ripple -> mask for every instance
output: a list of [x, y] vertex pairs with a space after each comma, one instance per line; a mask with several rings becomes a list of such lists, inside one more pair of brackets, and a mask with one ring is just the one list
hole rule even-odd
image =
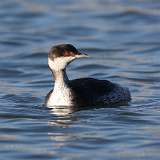
[[74, 69], [77, 70], [77, 69], [80, 70], [84, 70], [82, 69], [86, 70], [87, 68], [87, 70], [91, 69], [92, 70], [97, 69], [95, 70], [100, 69], [107, 69], [111, 67], [107, 66], [106, 66], [98, 64], [87, 64], [89, 65], [78, 66]]
[[19, 76], [20, 76], [24, 73], [23, 72], [13, 69], [0, 69], [0, 76], [5, 77]]
[[29, 18], [30, 19], [44, 16], [44, 13], [40, 12], [20, 12], [22, 13], [18, 13], [15, 15], [17, 18], [21, 18], [24, 19]]
[[109, 19], [113, 19], [111, 18], [117, 19], [128, 18], [133, 22], [135, 22], [136, 19], [136, 21], [139, 20], [144, 21], [157, 22], [158, 18], [159, 20], [159, 15], [157, 11], [157, 14], [155, 14], [152, 12], [148, 10], [145, 10], [133, 8], [125, 8], [127, 9], [123, 8], [125, 9], [118, 12], [115, 11], [110, 14], [109, 13], [105, 14], [101, 14], [97, 16], [94, 16], [98, 18]]
[[24, 46], [25, 44], [21, 42], [17, 41], [18, 42], [14, 41], [0, 41], [0, 45], [4, 45], [13, 46]]

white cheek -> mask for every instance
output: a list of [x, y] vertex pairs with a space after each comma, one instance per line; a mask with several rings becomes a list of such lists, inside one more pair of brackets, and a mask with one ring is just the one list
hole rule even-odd
[[75, 59], [75, 57], [60, 57], [58, 58], [53, 59], [55, 60], [50, 60], [52, 59], [48, 58], [48, 64], [51, 69], [57, 71], [55, 70], [60, 70], [65, 68], [68, 63]]

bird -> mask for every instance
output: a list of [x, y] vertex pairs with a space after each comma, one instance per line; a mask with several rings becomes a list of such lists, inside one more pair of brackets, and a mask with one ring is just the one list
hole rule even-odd
[[69, 79], [66, 72], [66, 69], [69, 64], [76, 59], [87, 58], [90, 56], [86, 53], [82, 53], [71, 44], [57, 44], [59, 45], [54, 45], [50, 50], [48, 56], [48, 66], [52, 73], [54, 82], [54, 86], [52, 90], [48, 93], [45, 100], [45, 104], [46, 106], [51, 108], [55, 106], [63, 106], [67, 107], [68, 106], [77, 106], [81, 107], [90, 106], [111, 106], [128, 104], [131, 100], [131, 95], [129, 90], [127, 87], [123, 87], [120, 85], [107, 80], [101, 80], [89, 77], [70, 80]]

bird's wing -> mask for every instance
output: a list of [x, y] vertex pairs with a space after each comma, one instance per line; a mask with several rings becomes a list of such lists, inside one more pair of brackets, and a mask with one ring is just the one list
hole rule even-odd
[[92, 78], [83, 78], [79, 79], [71, 80], [69, 83], [69, 85], [73, 90], [76, 94], [77, 95], [81, 97], [82, 99], [92, 101], [98, 97], [108, 94], [114, 89], [115, 85], [115, 84], [109, 81], [105, 80], [99, 80]]

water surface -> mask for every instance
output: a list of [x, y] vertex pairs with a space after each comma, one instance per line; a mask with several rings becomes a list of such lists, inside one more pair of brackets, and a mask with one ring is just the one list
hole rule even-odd
[[[33, 0], [6, 0], [0, 2], [0, 111], [0, 157], [4, 160], [31, 160], [35, 159], [39, 160], [60, 159], [68, 160], [73, 159], [106, 159], [111, 160], [124, 159], [159, 160], [160, 156], [159, 150], [160, 146], [160, 142], [159, 138], [160, 132], [160, 53], [160, 2], [148, 0], [134, 1], [130, 0], [126, 1], [122, 0], [108, 1], [102, 0], [98, 1], [94, 0], [87, 0], [77, 1], [71, 0], [67, 1]], [[68, 69], [68, 74], [71, 79], [85, 77], [92, 77], [102, 79], [107, 79], [125, 86], [129, 87], [132, 94], [132, 103], [128, 106], [123, 106], [116, 108], [105, 108], [85, 110], [66, 115], [58, 114], [66, 111], [58, 109], [56, 113], [49, 109], [43, 106], [44, 98], [53, 85], [51, 74], [47, 65], [47, 52], [51, 46], [59, 43], [71, 43], [84, 52], [90, 54], [93, 58], [73, 62]]]

